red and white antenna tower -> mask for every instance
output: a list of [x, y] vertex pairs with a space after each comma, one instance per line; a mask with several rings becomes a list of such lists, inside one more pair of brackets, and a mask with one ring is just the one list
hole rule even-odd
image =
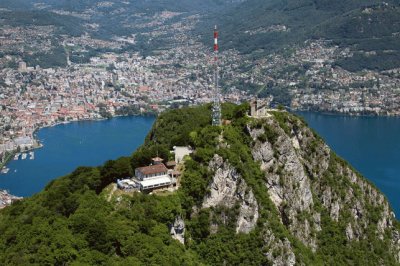
[[218, 43], [218, 35], [217, 26], [215, 26], [214, 33], [214, 76], [215, 84], [213, 100], [212, 121], [212, 125], [216, 125], [217, 126], [221, 125], [221, 111], [220, 98], [220, 94], [218, 84], [218, 52], [219, 48]]
[[[217, 26], [215, 26], [214, 33], [214, 53], [217, 54], [219, 49], [218, 44], [218, 35]], [[214, 58], [217, 59], [217, 57]]]

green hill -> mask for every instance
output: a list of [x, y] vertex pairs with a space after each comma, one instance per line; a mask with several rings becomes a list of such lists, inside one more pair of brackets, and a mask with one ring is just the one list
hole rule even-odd
[[78, 36], [84, 33], [83, 20], [75, 17], [57, 14], [52, 12], [35, 10], [28, 10], [26, 11], [0, 11], [0, 20], [2, 20], [4, 25], [8, 25], [17, 27], [30, 26], [53, 26], [58, 29], [57, 34], [67, 34], [73, 36]]
[[[253, 265], [377, 265], [394, 265], [400, 262], [399, 227], [384, 196], [345, 162], [336, 156], [324, 143], [300, 118], [285, 112], [271, 112], [271, 117], [256, 119], [246, 117], [249, 105], [224, 104], [223, 117], [230, 120], [229, 126], [211, 127], [210, 106], [172, 110], [159, 116], [145, 142], [132, 156], [110, 161], [99, 167], [80, 167], [70, 174], [53, 181], [41, 192], [0, 211], [0, 264], [5, 265]], [[135, 167], [145, 165], [157, 154], [167, 160], [173, 145], [191, 145], [196, 151], [185, 160], [181, 186], [177, 192], [160, 194], [124, 193], [113, 190], [110, 185], [115, 179], [132, 175]], [[170, 229], [178, 219], [185, 225], [184, 245], [171, 237]]]

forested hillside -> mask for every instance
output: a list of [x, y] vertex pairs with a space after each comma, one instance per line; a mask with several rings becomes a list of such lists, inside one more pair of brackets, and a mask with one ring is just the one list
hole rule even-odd
[[[113, 1], [105, 2], [97, 0], [82, 0], [55, 1], [51, 0], [41, 1], [39, 6], [37, 1], [19, 1], [10, 1], [0, 2], [0, 8], [8, 9], [8, 11], [1, 11], [0, 18], [5, 25], [20, 26], [36, 26], [51, 25], [64, 30], [60, 33], [73, 36], [82, 34], [90, 30], [84, 28], [84, 23], [94, 23], [99, 24], [99, 28], [93, 34], [98, 38], [108, 39], [114, 36], [119, 36], [137, 33], [139, 29], [133, 30], [126, 27], [126, 23], [140, 23], [143, 19], [163, 11], [191, 13], [201, 13], [209, 10], [221, 8], [226, 5], [225, 1], [217, 1], [213, 0], [201, 1], [185, 1], [181, 0], [177, 1], [145, 1], [141, 0], [135, 1]], [[60, 15], [53, 13], [62, 11], [65, 15]]]
[[[353, 72], [367, 69], [380, 71], [399, 67], [400, 49], [400, 8], [398, 0], [385, 1], [371, 0], [366, 1], [354, 0], [329, 1], [325, 0], [288, 0], [284, 1], [272, 0], [262, 0], [232, 1], [228, 0], [186, 1], [182, 0], [176, 1], [113, 1], [103, 2], [98, 0], [72, 1], [45, 0], [38, 3], [34, 1], [5, 1], [0, 2], [0, 8], [7, 8], [9, 12], [1, 11], [0, 15], [5, 25], [27, 25], [38, 26], [50, 23], [59, 29], [58, 33], [74, 36], [88, 33], [95, 38], [110, 39], [116, 36], [129, 36], [133, 34], [152, 32], [156, 27], [138, 27], [132, 26], [150, 22], [153, 15], [165, 11], [183, 13], [172, 19], [162, 23], [173, 23], [193, 14], [200, 15], [200, 22], [196, 27], [193, 37], [200, 34], [204, 43], [211, 46], [209, 31], [216, 23], [220, 29], [221, 50], [234, 49], [257, 58], [261, 58], [268, 54], [301, 44], [307, 40], [322, 39], [332, 41], [332, 45], [338, 45], [343, 48], [351, 48], [353, 56], [336, 61], [336, 65]], [[136, 47], [129, 47], [128, 50], [146, 50], [142, 47], [155, 46], [150, 48], [155, 50], [163, 47], [169, 36], [160, 36], [155, 43], [161, 45], [150, 44], [148, 40], [139, 40]], [[52, 12], [64, 12], [63, 17]], [[88, 27], [89, 24], [96, 25], [95, 29]]]
[[[400, 261], [400, 239], [398, 222], [394, 219], [387, 201], [381, 193], [329, 149], [317, 135], [311, 131], [301, 119], [286, 112], [276, 111], [261, 120], [247, 117], [248, 105], [224, 104], [223, 117], [230, 122], [220, 127], [211, 126], [210, 105], [169, 111], [159, 116], [145, 142], [132, 156], [110, 161], [99, 167], [80, 167], [70, 174], [52, 181], [41, 193], [16, 203], [0, 212], [0, 264], [5, 265], [211, 265], [292, 265], [296, 264], [315, 265], [327, 264], [352, 265], [394, 265]], [[135, 167], [147, 164], [155, 154], [168, 159], [172, 145], [189, 145], [196, 149], [193, 155], [185, 160], [181, 186], [178, 192], [148, 195], [143, 193], [119, 194], [111, 190], [110, 184], [118, 178], [131, 176]], [[178, 218], [185, 226], [184, 245], [171, 237], [170, 229]]]
[[[19, 31], [17, 27], [27, 31], [23, 36], [34, 30], [40, 31], [41, 38], [36, 35], [34, 40], [25, 41], [27, 50], [19, 49], [7, 52], [12, 55], [21, 56], [23, 60], [31, 66], [39, 65], [45, 68], [52, 67], [67, 67], [67, 52], [63, 47], [66, 43], [70, 43], [72, 38], [77, 37], [86, 39], [85, 44], [99, 44], [98, 40], [114, 42], [113, 44], [103, 45], [96, 47], [81, 45], [75, 47], [79, 52], [72, 51], [69, 58], [72, 63], [88, 63], [91, 57], [98, 56], [107, 52], [141, 52], [145, 57], [155, 50], [176, 46], [176, 41], [165, 26], [180, 22], [193, 15], [201, 15], [207, 12], [215, 12], [228, 6], [235, 5], [236, 1], [224, 0], [208, 0], [204, 1], [190, 0], [165, 1], [161, 0], [154, 1], [138, 0], [127, 1], [73, 0], [64, 0], [60, 1], [52, 0], [37, 1], [29, 0], [21, 0], [9, 1], [0, 1], [0, 20], [2, 27], [0, 31], [10, 29]], [[115, 49], [121, 44], [115, 44], [116, 39], [122, 37], [131, 39], [133, 35], [134, 43], [125, 43], [121, 49]], [[49, 38], [51, 49], [45, 49], [45, 53], [39, 50], [46, 48], [41, 43], [45, 38]], [[51, 27], [50, 35], [42, 26]], [[159, 32], [161, 27], [162, 34], [156, 34], [152, 36], [151, 32]], [[1, 51], [0, 56], [6, 51]]]
[[[191, 0], [178, 0], [174, 1], [156, 0], [152, 1], [140, 0], [116, 1], [112, 0], [106, 2], [109, 3], [103, 6], [105, 7], [115, 9], [123, 7], [127, 7], [136, 12], [159, 12], [165, 10], [180, 12], [202, 11], [211, 9], [225, 4], [229, 4], [236, 1], [222, 0], [205, 0], [201, 1]], [[34, 0], [5, 0], [0, 3], [0, 7], [6, 8], [17, 9], [15, 10], [21, 9], [34, 8], [39, 3], [47, 9], [61, 9], [69, 11], [83, 11], [86, 9], [94, 8], [100, 6], [105, 3], [105, 1], [95, 0], [44, 0], [39, 2]]]
[[[330, 1], [320, 0], [283, 1], [271, 0], [267, 1], [261, 0], [248, 0], [241, 4], [216, 15], [212, 14], [198, 29], [208, 28], [213, 24], [219, 24], [221, 29], [221, 49], [237, 49], [244, 53], [251, 53], [259, 57], [272, 52], [301, 43], [310, 39], [327, 39], [343, 47], [349, 47], [357, 54], [353, 57], [337, 63], [341, 66], [352, 71], [358, 71], [364, 68], [376, 70], [383, 70], [395, 68], [400, 66], [399, 60], [400, 48], [398, 44], [400, 40], [400, 10], [399, 1], [394, 0], [385, 2], [374, 0], [365, 1], [349, 0]], [[370, 55], [363, 53], [374, 50], [377, 54]]]

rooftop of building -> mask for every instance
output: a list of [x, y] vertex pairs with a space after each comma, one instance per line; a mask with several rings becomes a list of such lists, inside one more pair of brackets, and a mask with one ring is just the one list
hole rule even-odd
[[158, 164], [149, 166], [141, 167], [135, 169], [145, 175], [148, 175], [160, 173], [167, 172], [168, 170], [164, 164]]

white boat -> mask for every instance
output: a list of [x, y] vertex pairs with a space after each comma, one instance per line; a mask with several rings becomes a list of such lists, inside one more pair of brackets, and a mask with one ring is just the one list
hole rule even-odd
[[36, 157], [34, 157], [34, 152], [33, 151], [29, 153], [30, 157], [30, 160], [32, 160]]
[[24, 160], [27, 158], [27, 154], [26, 153], [22, 153], [21, 159]]
[[20, 153], [16, 153], [14, 156], [14, 160], [18, 160], [20, 155]]
[[3, 167], [3, 169], [1, 171], [2, 174], [7, 174], [8, 173], [10, 169], [5, 167]]

